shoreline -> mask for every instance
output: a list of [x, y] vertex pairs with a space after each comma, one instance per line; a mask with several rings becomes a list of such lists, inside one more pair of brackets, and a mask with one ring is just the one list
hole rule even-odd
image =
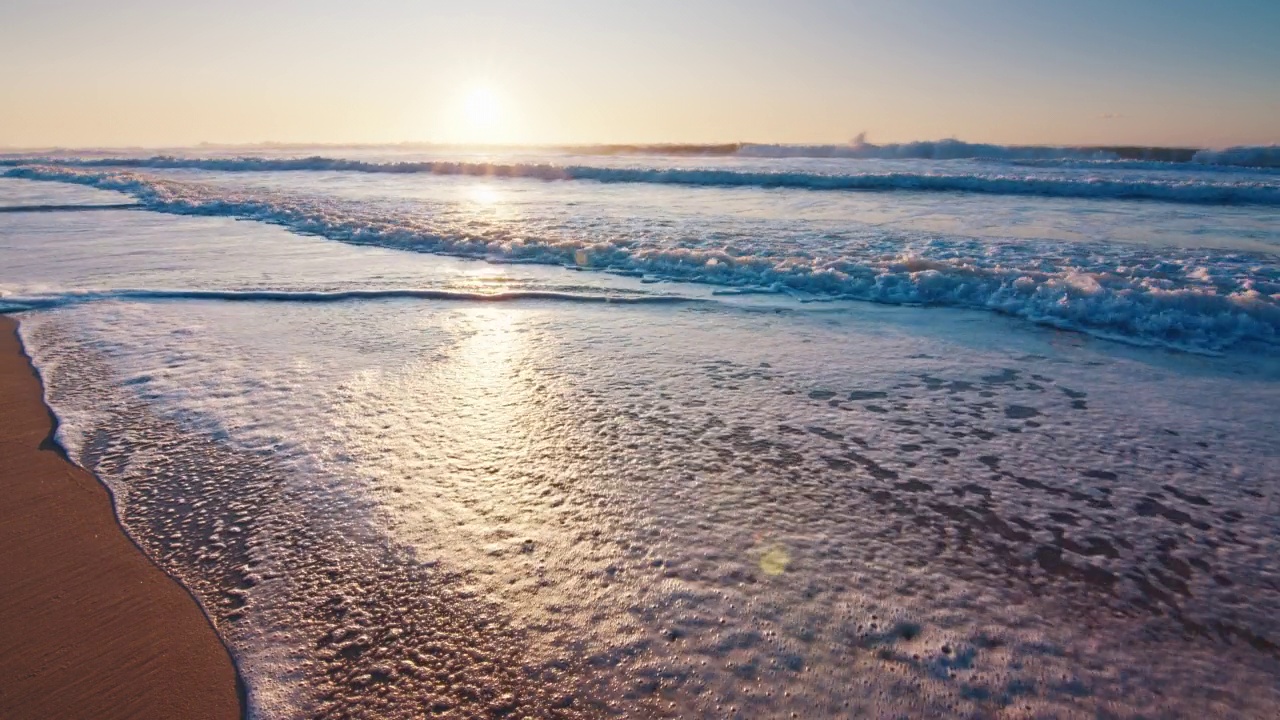
[[0, 556], [0, 687], [0, 715], [14, 720], [57, 717], [114, 718], [245, 718], [245, 688], [227, 648], [193, 596], [142, 553], [120, 526], [110, 492], [96, 477], [71, 463], [54, 436], [58, 420], [44, 402], [42, 383], [17, 334], [18, 322], [0, 315]]

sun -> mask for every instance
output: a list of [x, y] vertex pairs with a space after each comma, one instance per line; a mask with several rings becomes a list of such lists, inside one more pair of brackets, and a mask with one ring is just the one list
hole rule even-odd
[[442, 107], [441, 135], [446, 141], [463, 145], [486, 146], [512, 142], [518, 130], [516, 123], [518, 116], [517, 108], [509, 102], [510, 98], [500, 87], [487, 82], [473, 82], [458, 86], [457, 93], [450, 102]]
[[501, 120], [501, 106], [497, 95], [489, 87], [475, 87], [465, 97], [463, 109], [466, 121], [472, 134], [481, 135], [490, 132], [498, 126]]

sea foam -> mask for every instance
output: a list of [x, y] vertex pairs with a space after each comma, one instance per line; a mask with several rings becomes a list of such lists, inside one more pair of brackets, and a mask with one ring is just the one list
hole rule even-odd
[[622, 243], [558, 236], [512, 235], [500, 228], [459, 230], [413, 213], [334, 199], [287, 195], [260, 190], [233, 190], [153, 178], [125, 172], [54, 167], [23, 167], [10, 170], [9, 176], [76, 183], [130, 194], [150, 210], [177, 214], [226, 216], [281, 225], [292, 230], [349, 243], [508, 262], [529, 262], [575, 266], [625, 274], [803, 294], [820, 299], [849, 299], [894, 304], [924, 304], [990, 310], [1058, 328], [1083, 331], [1128, 342], [1214, 352], [1240, 344], [1274, 345], [1280, 338], [1280, 273], [1273, 258], [1248, 253], [1148, 252], [1095, 246], [1050, 258], [1047, 249], [1032, 245], [990, 249], [980, 256], [964, 251], [966, 241], [930, 241], [916, 250], [885, 254], [856, 249], [804, 257], [779, 253], [766, 242], [732, 252], [712, 243], [696, 247], [672, 246], [659, 238]]

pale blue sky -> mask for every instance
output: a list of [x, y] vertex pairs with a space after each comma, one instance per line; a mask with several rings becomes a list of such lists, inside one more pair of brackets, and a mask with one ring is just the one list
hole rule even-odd
[[[0, 12], [0, 145], [170, 145], [209, 141], [380, 142], [413, 141], [579, 142], [841, 142], [864, 130], [874, 142], [957, 137], [973, 141], [1018, 143], [1257, 144], [1280, 142], [1280, 0], [1197, 2], [1185, 0], [905, 0], [874, 2], [731, 0], [626, 2], [571, 0], [504, 2], [226, 0], [216, 3], [5, 0]], [[479, 92], [492, 100], [477, 118], [474, 99]]]

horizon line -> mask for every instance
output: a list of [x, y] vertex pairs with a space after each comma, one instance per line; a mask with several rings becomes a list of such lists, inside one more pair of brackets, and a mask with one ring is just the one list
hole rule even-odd
[[1168, 145], [1152, 145], [1137, 143], [1023, 143], [971, 142], [953, 136], [939, 139], [876, 143], [867, 141], [827, 142], [762, 142], [745, 140], [709, 142], [663, 141], [641, 142], [463, 142], [412, 140], [372, 142], [366, 141], [277, 141], [271, 140], [236, 142], [204, 141], [189, 143], [128, 144], [114, 145], [56, 144], [32, 146], [0, 145], [0, 152], [13, 153], [48, 151], [120, 150], [125, 151], [207, 148], [327, 148], [377, 147], [395, 148], [430, 147], [484, 149], [542, 148], [547, 149], [647, 149], [698, 150], [730, 152], [744, 147], [837, 148], [879, 148], [922, 144], [957, 143], [968, 145], [1034, 149], [1113, 150], [1117, 149], [1191, 151], [1263, 147], [1280, 147], [1280, 142], [1224, 145], [1219, 146], [1186, 144]]

